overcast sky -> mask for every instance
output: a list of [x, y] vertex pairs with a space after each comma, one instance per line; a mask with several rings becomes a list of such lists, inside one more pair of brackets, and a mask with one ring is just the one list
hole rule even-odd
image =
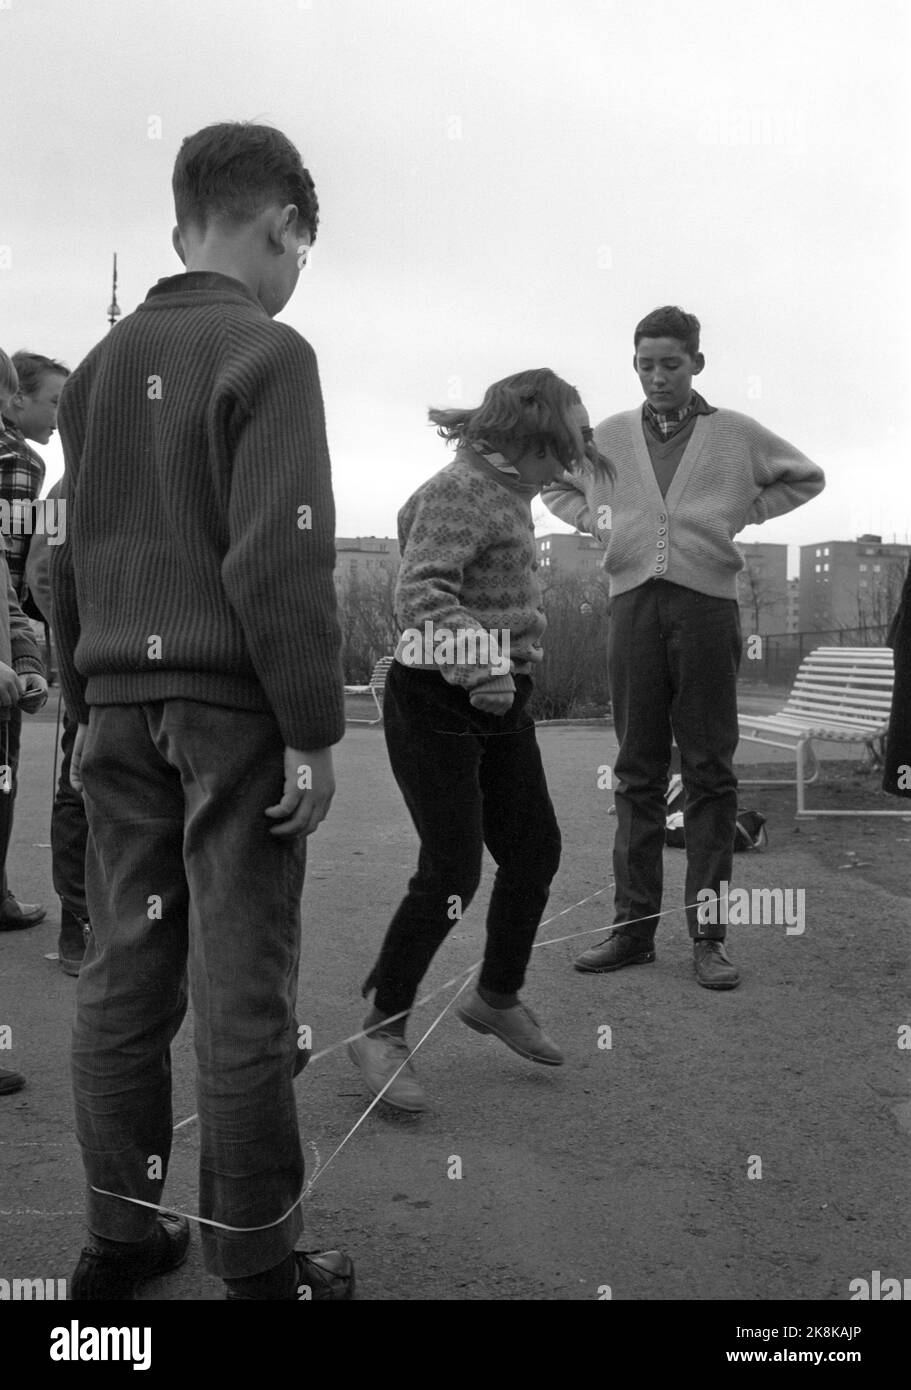
[[[327, 410], [340, 535], [394, 534], [396, 512], [410, 491], [449, 460], [446, 447], [424, 421], [428, 405], [475, 404], [490, 381], [520, 369], [548, 365], [578, 386], [594, 420], [640, 403], [631, 357], [635, 321], [660, 303], [676, 302], [701, 317], [707, 366], [697, 385], [710, 402], [753, 414], [826, 468], [828, 490], [788, 518], [744, 531], [741, 539], [804, 543], [874, 532], [911, 539], [909, 456], [909, 12], [902, 0], [398, 0], [0, 0], [2, 200], [0, 204], [0, 344], [9, 352], [25, 346], [75, 364], [105, 331], [112, 251], [119, 253], [121, 307], [130, 312], [157, 279], [182, 269], [170, 245], [172, 164], [182, 137], [213, 120], [260, 119], [281, 127], [300, 148], [316, 182], [322, 220], [312, 261], [283, 317], [303, 333], [317, 350]], [[56, 440], [45, 451], [51, 481], [63, 467]]]

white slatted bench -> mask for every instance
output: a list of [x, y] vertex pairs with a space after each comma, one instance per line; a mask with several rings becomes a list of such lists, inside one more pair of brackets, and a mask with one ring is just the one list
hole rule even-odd
[[[803, 660], [786, 704], [775, 715], [757, 716], [739, 714], [740, 738], [796, 753], [796, 780], [738, 779], [742, 785], [795, 785], [797, 790], [797, 816], [909, 816], [907, 811], [806, 810], [805, 786], [818, 778], [820, 768], [813, 747], [813, 740], [864, 744], [876, 762], [878, 754], [873, 741], [886, 733], [889, 723], [894, 676], [893, 655], [891, 648], [819, 647]], [[806, 754], [809, 749], [815, 767], [811, 776], [806, 775]]]
[[387, 675], [394, 658], [390, 656], [385, 656], [376, 663], [367, 685], [353, 685], [344, 687], [345, 695], [372, 695], [377, 711], [377, 719], [350, 719], [346, 722], [358, 724], [376, 725], [382, 721], [382, 696], [385, 686]]

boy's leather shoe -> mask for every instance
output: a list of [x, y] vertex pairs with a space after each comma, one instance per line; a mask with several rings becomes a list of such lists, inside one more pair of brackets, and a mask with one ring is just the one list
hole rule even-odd
[[83, 959], [90, 927], [88, 922], [81, 919], [66, 909], [62, 909], [60, 931], [58, 942], [58, 962], [62, 972], [72, 976], [78, 976]]
[[125, 1301], [134, 1299], [138, 1287], [144, 1282], [169, 1272], [181, 1265], [187, 1257], [190, 1233], [187, 1219], [171, 1213], [159, 1213], [154, 1240], [136, 1245], [124, 1242], [121, 1250], [112, 1251], [92, 1242], [83, 1249], [70, 1285], [69, 1301]]
[[485, 1002], [475, 988], [456, 1010], [458, 1016], [467, 1026], [480, 1033], [496, 1036], [514, 1051], [525, 1058], [545, 1065], [558, 1066], [564, 1063], [563, 1054], [553, 1041], [546, 1035], [532, 1011], [522, 1002], [505, 1009], [495, 1009]]
[[614, 930], [605, 939], [581, 954], [574, 963], [575, 969], [582, 972], [599, 973], [612, 971], [631, 965], [654, 962], [656, 958], [653, 940]]
[[[288, 1296], [288, 1301], [340, 1301], [353, 1299], [355, 1288], [355, 1275], [353, 1261], [337, 1250], [317, 1252], [294, 1251], [297, 1264], [297, 1280], [295, 1292]], [[247, 1297], [228, 1288], [226, 1294], [227, 1301], [254, 1301]]]
[[5, 898], [0, 906], [0, 931], [24, 929], [40, 923], [46, 917], [46, 908], [40, 904], [19, 903], [12, 894]]
[[25, 1084], [25, 1078], [22, 1074], [12, 1071], [0, 1068], [0, 1094], [7, 1094], [14, 1093], [22, 1089]]
[[[375, 1096], [382, 1092], [382, 1101], [396, 1108], [412, 1112], [424, 1111], [427, 1107], [423, 1091], [409, 1059], [410, 1049], [404, 1035], [376, 1031], [356, 1038], [348, 1044], [348, 1052], [351, 1059], [358, 1067], [368, 1088]], [[383, 1089], [398, 1070], [398, 1074], [387, 1089]]]
[[698, 983], [706, 988], [715, 989], [732, 989], [740, 984], [740, 974], [727, 955], [723, 942], [714, 940], [694, 941], [694, 965]]

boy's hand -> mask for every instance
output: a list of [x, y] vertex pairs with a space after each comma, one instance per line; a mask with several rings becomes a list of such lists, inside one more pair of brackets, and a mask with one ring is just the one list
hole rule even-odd
[[12, 667], [0, 661], [0, 707], [9, 709], [19, 703], [22, 681], [16, 674]]
[[24, 691], [19, 700], [20, 707], [29, 714], [37, 713], [46, 703], [48, 696], [48, 688], [46, 679], [38, 673], [30, 672], [20, 678], [24, 683]]
[[282, 799], [278, 804], [266, 809], [265, 815], [283, 822], [271, 829], [270, 834], [277, 836], [310, 835], [327, 816], [335, 791], [335, 783], [331, 748], [306, 751], [286, 747], [284, 753], [284, 782]]
[[70, 783], [74, 790], [81, 793], [83, 789], [81, 777], [81, 765], [85, 740], [88, 733], [89, 726], [85, 724], [78, 724], [71, 760], [70, 775]]

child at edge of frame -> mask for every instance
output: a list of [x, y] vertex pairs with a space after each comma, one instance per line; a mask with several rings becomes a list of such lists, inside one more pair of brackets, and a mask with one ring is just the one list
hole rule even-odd
[[[30, 713], [36, 713], [47, 700], [47, 683], [39, 651], [28, 619], [22, 610], [10, 576], [4, 539], [0, 535], [0, 594], [6, 592], [6, 603], [0, 602], [0, 796], [12, 796], [12, 779], [8, 753], [8, 725], [10, 709], [16, 705]], [[19, 388], [18, 376], [12, 359], [0, 349], [0, 411], [4, 410]], [[20, 1072], [0, 1067], [0, 1095], [16, 1093], [26, 1085], [26, 1079]]]

